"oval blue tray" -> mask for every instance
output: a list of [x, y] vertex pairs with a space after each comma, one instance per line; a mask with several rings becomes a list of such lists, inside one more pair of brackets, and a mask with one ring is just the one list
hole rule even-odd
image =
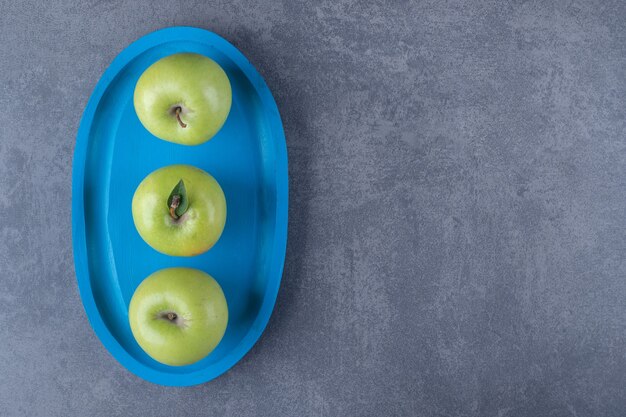
[[[235, 47], [214, 33], [191, 27], [173, 27], [152, 33], [134, 42], [117, 56], [95, 87], [81, 120], [73, 161], [72, 216], [74, 257], [79, 290], [90, 323], [103, 344], [120, 363], [136, 375], [155, 383], [174, 386], [186, 386], [206, 382], [225, 372], [246, 354], [263, 332], [273, 309], [280, 283], [286, 250], [288, 189], [287, 155], [283, 129], [275, 101], [261, 76]], [[127, 315], [129, 301], [135, 289], [143, 279], [156, 270], [175, 266], [195, 267], [211, 274], [223, 287], [229, 306], [229, 323], [224, 337], [216, 349], [200, 362], [184, 367], [172, 367], [158, 363], [144, 353], [132, 336]], [[133, 106], [133, 92], [137, 79], [149, 65], [163, 57], [178, 52], [193, 52], [206, 55], [219, 63], [229, 76], [233, 92], [233, 103], [228, 119], [219, 133], [207, 143], [191, 147], [173, 144], [153, 137], [139, 122]], [[200, 256], [189, 258], [170, 257], [156, 252], [141, 239], [132, 223], [131, 200], [136, 187], [147, 174], [162, 166], [180, 163], [195, 165], [212, 174], [223, 187], [228, 207], [227, 220], [222, 237], [211, 250]]]

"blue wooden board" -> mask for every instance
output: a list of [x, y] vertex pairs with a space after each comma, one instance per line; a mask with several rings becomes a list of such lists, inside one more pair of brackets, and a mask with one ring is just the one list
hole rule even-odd
[[[144, 379], [163, 385], [184, 386], [206, 382], [225, 372], [246, 354], [263, 332], [274, 306], [283, 270], [287, 233], [288, 178], [286, 145], [280, 117], [272, 95], [259, 73], [235, 47], [214, 33], [191, 27], [173, 27], [152, 33], [136, 41], [119, 54], [96, 85], [81, 120], [73, 163], [72, 215], [74, 257], [79, 290], [90, 323], [103, 344], [122, 365]], [[209, 356], [197, 363], [183, 367], [172, 367], [158, 363], [145, 354], [133, 338], [128, 321], [128, 304], [135, 289], [143, 279], [156, 270], [175, 266], [195, 267], [210, 274], [222, 285], [229, 307], [229, 323], [223, 340]], [[212, 140], [198, 146], [183, 146], [157, 139], [142, 126], [133, 108], [133, 93], [136, 82], [145, 69], [160, 58], [179, 52], [194, 52], [208, 56], [220, 64], [229, 77], [233, 92], [232, 108], [225, 125]], [[221, 238], [213, 248], [200, 256], [188, 258], [172, 257], [156, 252], [143, 241], [132, 223], [131, 202], [134, 191], [144, 177], [159, 167], [180, 163], [194, 165], [212, 174], [223, 188], [227, 202], [227, 221]]]

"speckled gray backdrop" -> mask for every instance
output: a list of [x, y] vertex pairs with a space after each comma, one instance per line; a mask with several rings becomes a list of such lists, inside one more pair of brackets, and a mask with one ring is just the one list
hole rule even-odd
[[[626, 3], [619, 1], [508, 2], [306, 1], [42, 1], [0, 0], [0, 341], [0, 415], [5, 416], [405, 416], [626, 416]], [[202, 386], [180, 389], [155, 386], [130, 374], [107, 353], [89, 326], [77, 292], [70, 239], [71, 163], [79, 119], [93, 86], [112, 59], [130, 42], [153, 30], [172, 25], [193, 25], [212, 30], [232, 41], [255, 64], [274, 93], [284, 121], [290, 160], [290, 223], [288, 253], [280, 295], [267, 331], [248, 355], [226, 375]]]

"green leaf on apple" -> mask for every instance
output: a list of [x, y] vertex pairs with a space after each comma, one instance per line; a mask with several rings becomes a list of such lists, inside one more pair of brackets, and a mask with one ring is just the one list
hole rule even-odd
[[170, 194], [168, 198], [167, 203], [168, 207], [173, 208], [175, 213], [177, 217], [181, 216], [187, 211], [189, 203], [186, 189], [183, 180], [181, 179], [174, 188]]

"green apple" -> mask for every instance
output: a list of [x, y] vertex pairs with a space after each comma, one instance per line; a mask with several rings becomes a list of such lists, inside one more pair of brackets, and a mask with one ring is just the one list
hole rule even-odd
[[218, 240], [222, 233], [226, 219], [226, 202], [224, 194], [218, 182], [210, 175], [201, 169], [188, 165], [171, 165], [159, 169], [148, 175], [137, 187], [132, 200], [132, 216], [137, 230], [146, 243], [159, 252], [174, 256], [194, 256], [209, 250]]
[[220, 285], [209, 275], [199, 270], [190, 268], [169, 268], [160, 270], [152, 274], [141, 283], [133, 294], [129, 308], [129, 321], [133, 335], [140, 346], [148, 355], [157, 361], [172, 366], [182, 366], [196, 362], [207, 356], [219, 344], [226, 330], [228, 319], [228, 311], [226, 299]]
[[160, 139], [184, 145], [196, 145], [208, 141], [220, 130], [227, 118], [231, 107], [232, 97], [231, 85], [225, 72], [216, 62], [200, 54], [188, 53], [178, 53], [161, 59], [153, 64], [140, 76], [134, 91], [134, 106], [140, 121], [147, 130]]

